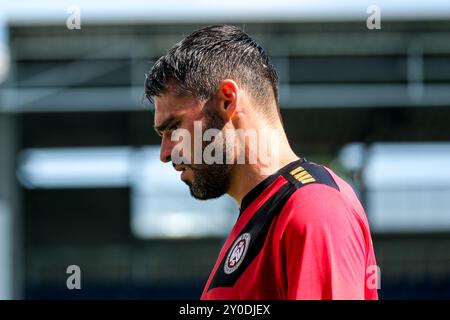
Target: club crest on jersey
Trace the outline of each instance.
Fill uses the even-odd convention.
[[[234,272],[239,267],[243,260],[245,256],[249,246],[251,237],[249,233],[244,233],[238,237],[232,246],[229,252],[224,265],[224,271],[226,274],[230,274]]]

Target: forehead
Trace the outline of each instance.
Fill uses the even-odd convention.
[[[155,108],[155,125],[159,124],[169,117],[174,117],[179,116],[186,113],[194,114],[201,110],[202,103],[197,99],[196,99],[191,96],[180,96],[170,92],[156,96],[154,100]]]

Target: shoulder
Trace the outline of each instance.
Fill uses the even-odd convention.
[[[315,213],[328,212],[335,207],[337,203],[342,201],[340,190],[335,178],[328,169],[321,165],[310,162],[305,162],[300,164],[295,168],[284,174],[284,176],[288,181],[291,186],[292,193],[285,206],[283,211],[299,211],[305,214],[310,213]]]
[[[331,225],[339,225],[341,221],[347,214],[348,209],[339,192],[325,185],[317,184],[311,184],[294,192],[286,203],[281,214],[281,216],[286,223],[295,224],[295,226],[312,227],[318,226],[323,227]]]
[[[349,205],[341,193],[338,184],[335,180],[336,176],[331,174],[329,170],[323,166],[308,162],[305,162],[298,167],[286,174],[285,177],[289,182],[294,190],[283,208],[280,215],[280,221],[286,228],[298,231],[304,231],[308,228],[313,228],[316,230],[343,228],[347,226],[348,222],[352,215]]]

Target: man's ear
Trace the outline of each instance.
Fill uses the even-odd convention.
[[[219,82],[217,94],[218,110],[222,117],[226,119],[230,119],[233,115],[236,109],[239,88],[236,82],[230,79],[226,79]]]

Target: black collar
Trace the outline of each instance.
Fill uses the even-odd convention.
[[[288,164],[280,169],[275,173],[269,176],[259,183],[244,196],[241,202],[240,212],[240,216],[244,210],[254,201],[255,201],[258,196],[271,184],[281,175],[292,170],[302,163],[307,162],[306,158],[301,158]]]

